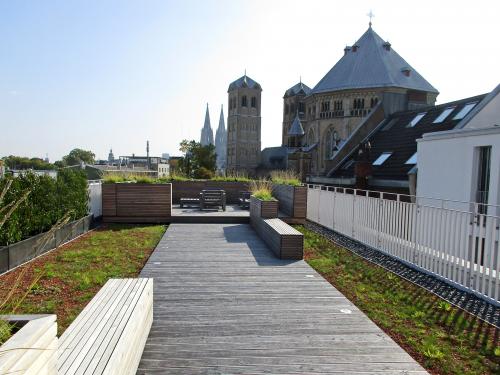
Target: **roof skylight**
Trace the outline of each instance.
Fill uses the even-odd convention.
[[[443,122],[453,111],[456,107],[454,105],[453,107],[449,107],[444,110],[443,111],[433,122],[434,124]]]
[[[392,154],[392,152],[384,152],[372,163],[373,165],[378,166],[382,165]]]
[[[407,164],[417,164],[417,152],[416,152],[404,163]]]
[[[478,102],[474,102],[472,103],[467,103],[453,118],[453,120],[458,120],[462,119],[474,108],[477,103]]]
[[[382,131],[387,131],[391,129],[396,123],[398,120],[397,118],[393,118],[386,124],[385,124],[381,130]]]
[[[352,159],[350,160],[344,164],[344,166],[340,169],[344,170],[348,170],[355,162],[355,161],[356,160]]]
[[[422,113],[417,114],[410,122],[407,126],[408,127],[414,127],[426,114],[426,112],[422,112]]]

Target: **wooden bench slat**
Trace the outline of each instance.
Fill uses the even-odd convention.
[[[85,320],[80,331],[74,333],[74,338],[71,343],[71,346],[66,348],[67,356],[61,356],[64,361],[59,363],[59,368],[58,369],[61,374],[67,373],[72,374],[69,369],[78,358],[85,354],[90,346],[96,339],[92,340],[92,336],[95,335],[95,332],[99,332],[106,323],[110,315],[118,305],[118,304],[126,293],[126,288],[123,287],[119,289],[118,293],[114,293],[110,299],[101,305],[98,305],[96,313],[91,316],[91,320]],[[131,285],[131,281],[127,279],[126,286]],[[92,329],[88,329],[90,324]],[[101,315],[104,310],[104,316]]]
[[[75,320],[64,334],[64,347],[59,354],[58,363],[58,374],[76,375],[101,374],[133,375],[136,371],[153,321],[153,280],[144,278],[136,279],[109,280]]]
[[[142,280],[134,285],[134,290],[130,293],[129,297],[125,303],[121,308],[113,323],[113,329],[106,330],[104,337],[99,341],[99,346],[97,347],[88,354],[85,362],[89,364],[85,369],[92,373],[100,374],[108,362],[111,353],[115,350],[116,344],[123,332],[124,327],[129,321],[131,315],[134,311],[145,289],[147,280]],[[83,371],[79,371],[74,374],[76,375],[86,373]]]

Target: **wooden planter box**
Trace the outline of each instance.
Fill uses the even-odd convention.
[[[15,334],[0,347],[2,354],[0,358],[0,374],[50,375],[57,375],[57,357],[58,345],[56,315],[18,315],[1,317],[17,326],[22,326]]]
[[[180,204],[180,198],[198,198],[201,191],[205,189],[215,189],[224,190],[226,193],[226,204],[239,204],[238,200],[241,196],[241,191],[249,191],[249,184],[246,182],[215,181],[208,180],[204,181],[172,181],[172,200],[173,204]]]
[[[163,223],[170,222],[171,218],[172,204],[172,184],[152,184],[130,183],[118,183],[114,184],[102,184],[102,199],[103,221],[106,222],[137,223]]]
[[[254,197],[255,196],[251,196],[250,201],[250,211],[251,221],[253,217],[254,218],[278,218],[278,207],[279,203],[277,200],[273,201],[264,201]]]
[[[301,224],[305,223],[307,210],[307,186],[291,186],[289,185],[273,184],[273,196],[277,198],[279,202],[279,210],[288,216],[285,220],[290,223],[294,223]]]

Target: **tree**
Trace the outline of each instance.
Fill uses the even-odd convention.
[[[54,165],[46,162],[40,158],[31,158],[11,155],[4,158],[5,165],[11,169],[16,169],[23,170],[27,169],[40,170],[49,170],[54,169]]]
[[[83,162],[86,164],[95,164],[95,154],[91,151],[84,150],[82,149],[76,148],[72,150],[71,149],[70,153],[62,158],[62,162],[56,162],[56,165],[61,166],[72,166],[81,164]]]
[[[193,140],[192,141],[184,140],[180,143],[180,151],[184,153],[184,157],[179,160],[179,168],[184,175],[191,178],[208,179],[214,176],[216,168],[216,159],[215,146],[210,144],[211,145],[204,146]]]

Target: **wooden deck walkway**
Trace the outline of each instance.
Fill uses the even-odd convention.
[[[248,224],[172,224],[167,231],[140,275],[154,278],[154,321],[137,374],[325,374],[329,373],[358,374],[422,374],[426,373],[415,361],[341,294],[303,261],[277,260]]]

